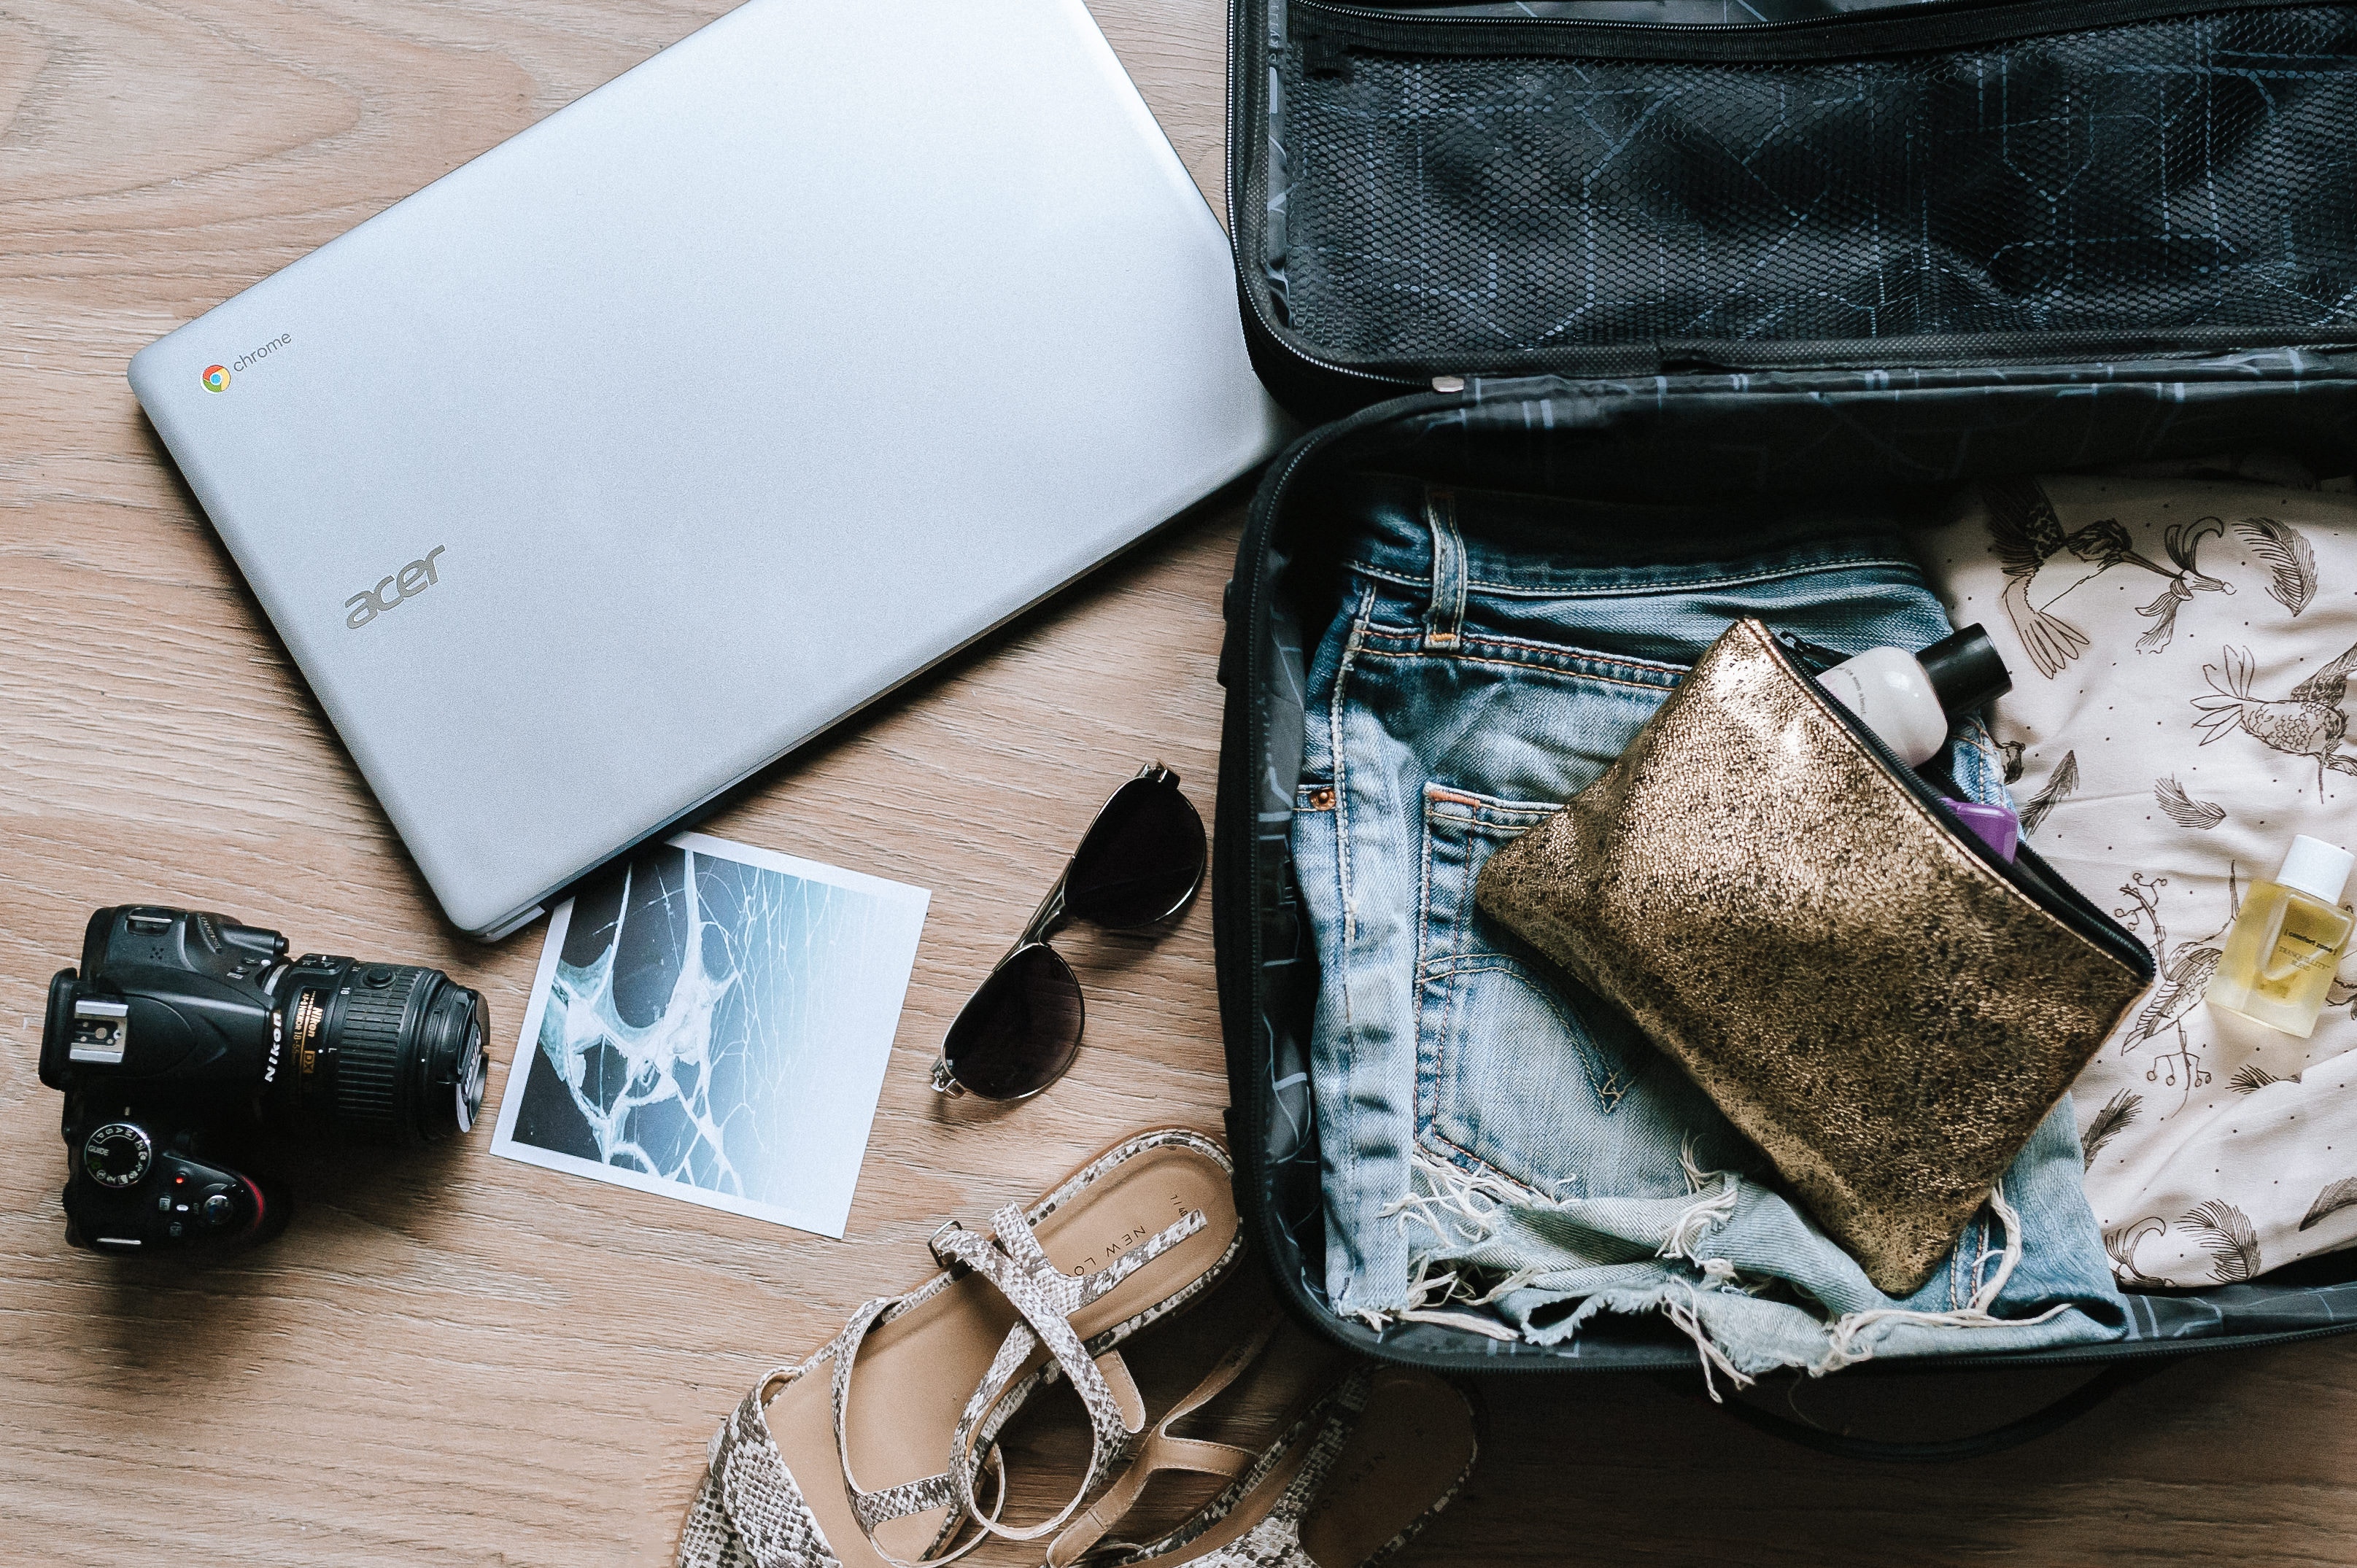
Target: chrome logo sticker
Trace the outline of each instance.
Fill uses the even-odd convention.
[[[231,373],[226,366],[215,364],[208,367],[203,373],[202,383],[209,392],[218,392],[225,391],[231,383]]]

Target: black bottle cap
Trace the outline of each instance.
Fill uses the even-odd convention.
[[[1925,671],[1944,711],[1952,718],[1972,713],[2010,690],[2011,677],[1999,654],[1981,626],[1977,624],[1962,628],[1915,654]]]

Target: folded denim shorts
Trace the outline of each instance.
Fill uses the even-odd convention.
[[[1474,908],[1474,881],[1488,856],[1585,786],[1616,757],[1697,657],[1736,618],[1749,616],[1835,650],[1928,645],[1952,629],[1889,515],[1854,502],[1723,509],[1568,503],[1372,478],[1340,500],[1354,524],[1343,558],[1341,607],[1311,664],[1305,764],[1291,836],[1322,969],[1311,1058],[1327,1219],[1327,1290],[1333,1310],[1372,1323],[1439,1321],[1492,1335],[1561,1343],[1598,1311],[1667,1315],[1720,1369],[1746,1374],[1785,1365],[1824,1370],[1864,1357],[2022,1349],[2119,1337],[2126,1321],[2083,1187],[2075,1126],[2067,1101],[2050,1116],[2001,1184],[2018,1229],[1983,1210],[1940,1273],[1906,1301],[1887,1298],[1776,1185],[1765,1160],[1629,1021]],[[1977,722],[1960,726],[1948,759],[1960,786],[1977,800],[2005,801],[2001,773]]]

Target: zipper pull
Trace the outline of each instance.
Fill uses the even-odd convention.
[[[1813,675],[1818,675],[1844,661],[1847,656],[1805,640],[1788,631],[1777,630],[1772,634],[1777,641],[1783,645],[1798,662]]]

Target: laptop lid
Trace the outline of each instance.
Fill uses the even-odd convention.
[[[878,6],[755,0],[139,353],[131,384],[453,923],[503,935],[557,889],[1044,596],[1268,456],[1282,429],[1246,359],[1223,234],[1079,0],[899,0]]]

